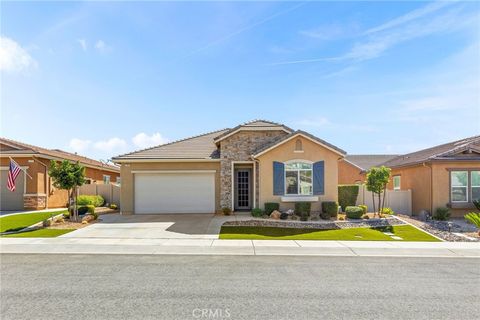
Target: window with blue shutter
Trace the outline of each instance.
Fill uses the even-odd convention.
[[[325,182],[324,165],[324,161],[318,161],[313,164],[313,194],[316,195],[324,195],[325,191]]]
[[[273,164],[273,194],[276,195],[284,195],[285,186],[284,175],[285,167],[284,163],[274,161]]]

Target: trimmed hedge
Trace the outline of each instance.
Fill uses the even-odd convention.
[[[338,188],[338,201],[343,211],[345,211],[347,206],[355,206],[359,191],[359,185],[339,185]]]
[[[448,220],[450,216],[450,212],[449,208],[443,207],[438,207],[433,215],[433,219],[436,220],[443,221]]]
[[[368,210],[368,206],[366,205],[359,205],[358,207],[362,208],[364,214],[367,214]]]
[[[102,196],[98,195],[79,195],[77,198],[77,205],[81,206],[92,205],[96,207],[98,207],[102,206],[105,202],[104,198]]]
[[[321,203],[322,209],[322,213],[327,214],[331,217],[335,217],[337,215],[338,211],[338,203],[334,201],[325,201]]]
[[[270,215],[273,211],[278,210],[279,210],[279,203],[273,202],[268,202],[264,204],[265,210],[264,209],[265,213],[266,214]]]
[[[264,214],[263,210],[262,210],[259,208],[254,208],[253,210],[252,208],[251,215],[254,217],[262,217]]]
[[[78,213],[79,215],[83,215],[87,213],[90,214],[95,215],[95,207],[92,205],[85,205],[83,206],[79,206],[78,209]]]
[[[309,216],[310,216],[311,207],[311,203],[309,202],[296,202],[295,205],[295,214],[299,216],[302,221],[307,221]]]
[[[361,218],[363,214],[363,210],[361,207],[355,206],[347,206],[345,209],[345,211],[347,218],[354,219],[359,219]]]

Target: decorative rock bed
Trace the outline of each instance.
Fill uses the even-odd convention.
[[[328,230],[341,229],[358,228],[363,227],[367,228],[374,227],[382,227],[400,225],[405,225],[406,223],[393,217],[389,217],[384,219],[355,220],[343,221],[308,221],[278,220],[256,219],[240,221],[229,221],[224,223],[223,226],[244,226],[267,227],[299,228]]]
[[[458,234],[464,231],[461,226],[454,223],[450,223],[450,227],[448,221],[437,221],[433,220],[427,222],[418,220],[409,216],[403,215],[399,215],[401,219],[403,219],[409,223],[430,233],[444,240],[452,242],[478,242],[479,240],[474,238],[462,236]]]

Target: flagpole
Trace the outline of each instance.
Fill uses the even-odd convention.
[[[25,171],[27,170],[23,169],[17,162],[18,167],[24,172],[25,176],[26,174],[30,179],[34,179]],[[10,161],[14,161],[12,162],[17,163],[10,157],[9,156]]]

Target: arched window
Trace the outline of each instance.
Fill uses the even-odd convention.
[[[291,195],[313,195],[312,180],[312,164],[308,162],[298,161],[293,161],[285,163],[285,193]]]
[[[295,151],[303,151],[303,145],[301,139],[297,139],[295,145]]]

